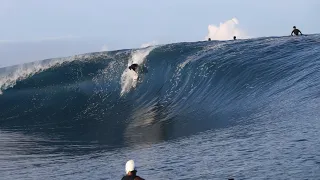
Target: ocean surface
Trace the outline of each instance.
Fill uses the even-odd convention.
[[[125,172],[125,164],[127,160],[134,159],[137,166],[138,175],[146,179],[241,179],[320,179],[320,34],[297,37],[271,37],[231,41],[189,42],[107,52],[98,52],[63,58],[50,59],[0,69],[0,179],[121,179]],[[135,73],[127,68],[133,63],[140,64],[138,81],[133,80]]]

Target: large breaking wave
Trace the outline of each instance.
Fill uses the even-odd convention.
[[[0,69],[0,113],[0,129],[29,132],[43,132],[77,140],[102,143],[112,146],[125,142],[155,142],[171,138],[189,135],[199,132],[245,121],[261,115],[267,116],[271,112],[292,113],[298,106],[301,110],[307,107],[308,103],[319,101],[320,93],[320,35],[310,35],[301,37],[275,37],[233,41],[220,41],[185,43],[181,43],[149,47],[138,49],[94,53],[58,59],[52,59]],[[147,71],[139,73],[139,81],[132,81],[132,72],[127,69],[131,63],[137,63],[145,67]]]

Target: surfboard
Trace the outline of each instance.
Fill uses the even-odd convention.
[[[139,76],[138,77],[138,73],[134,72],[133,75],[133,77],[132,77],[134,81],[137,81]]]

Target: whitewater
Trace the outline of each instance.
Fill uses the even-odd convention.
[[[209,41],[177,43],[143,48],[91,53],[64,58],[51,59],[7,67],[0,69],[0,179],[120,179],[124,174],[124,165],[127,160],[134,159],[137,165],[139,177],[150,179],[319,179],[320,173],[320,34],[297,37],[268,37],[231,41]],[[143,70],[136,74],[127,67],[136,62]]]

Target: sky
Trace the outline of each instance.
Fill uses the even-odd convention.
[[[237,0],[152,0],[75,0],[0,0],[0,67],[56,57],[63,57],[83,53],[139,47],[143,44],[150,42],[165,44],[174,42],[197,41],[204,40],[210,37],[217,40],[227,40],[236,35],[240,38],[251,38],[269,36],[285,36],[291,33],[293,24],[305,34],[320,33],[320,23],[318,23],[320,4],[319,0]]]

